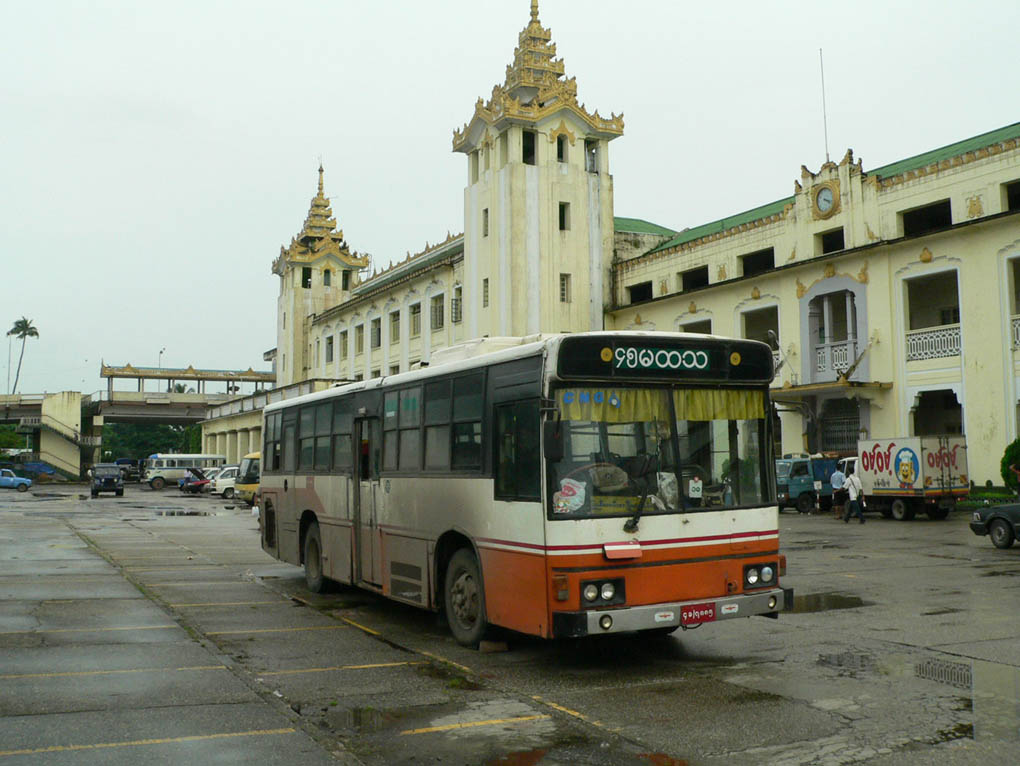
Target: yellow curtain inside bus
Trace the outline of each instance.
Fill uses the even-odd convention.
[[[589,421],[611,423],[647,422],[667,422],[670,417],[668,402],[662,389],[563,389],[558,393],[562,419],[572,421]],[[764,392],[741,389],[685,389],[672,392],[678,420],[698,421],[759,419],[764,417]]]

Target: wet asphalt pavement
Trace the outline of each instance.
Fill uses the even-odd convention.
[[[871,516],[865,526],[788,512],[780,516],[781,545],[790,565],[784,584],[797,590],[796,609],[775,621],[759,618],[725,622],[653,640],[628,636],[553,643],[509,634],[484,653],[457,646],[438,617],[348,588],[314,596],[305,590],[300,569],[274,561],[259,550],[256,520],[247,509],[217,499],[131,486],[123,498],[90,499],[80,486],[0,494],[0,764],[243,763],[284,764],[637,764],[657,766],[744,764],[1013,764],[1020,739],[1020,546],[1003,552],[970,532],[963,512],[943,521],[894,522]]]

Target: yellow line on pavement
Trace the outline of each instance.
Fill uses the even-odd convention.
[[[291,605],[290,600],[278,600],[276,601],[231,602],[214,602],[192,603],[174,603],[168,604],[169,607],[174,608],[214,607],[227,606],[276,605]]]
[[[130,630],[150,630],[173,629],[180,627],[176,625],[148,626],[130,626],[103,628],[86,627],[76,628],[54,629],[37,629],[17,631],[1,631],[0,635],[11,635],[45,633],[93,632],[129,631]]]
[[[377,636],[381,635],[379,632],[357,623],[345,617],[340,617],[344,622],[365,632],[372,635]]]
[[[196,666],[172,668],[160,668],[156,667],[150,668],[103,670],[89,671],[22,674],[8,674],[0,675],[0,679],[51,678],[66,677],[75,677],[122,674],[157,672],[180,672],[189,671],[222,670],[228,669],[223,665],[213,665],[209,666]]]
[[[315,668],[299,669],[256,673],[257,676],[274,676],[324,672],[344,670],[370,669],[424,664],[420,662],[410,661],[404,662],[379,663],[371,664],[338,666]]]
[[[558,711],[574,717],[587,723],[605,729],[604,725],[597,721],[591,719],[581,713],[564,707],[550,701],[544,699],[539,696],[532,696],[534,700],[542,704],[552,708]]]
[[[254,581],[236,579],[217,581],[197,581],[191,582],[187,581],[177,582],[155,582],[157,583],[142,582],[147,587],[163,587],[210,586],[239,585],[254,585]]]
[[[537,714],[539,715],[517,717],[504,719],[494,719],[481,721],[467,722],[434,727],[407,730],[400,732],[400,736],[428,733],[441,732],[465,728],[526,722],[531,721],[550,718],[549,714]]]
[[[46,753],[80,751],[124,747],[131,747],[190,742],[242,737],[290,734],[295,732],[295,728],[281,728],[279,729],[256,730],[241,732],[230,732],[207,735],[197,735],[178,737],[106,743],[71,745],[58,745],[40,748],[34,748],[0,751],[0,757]]]
[[[160,567],[145,567],[137,568],[132,565],[127,565],[122,567],[124,571],[132,574],[136,574],[150,572],[170,572],[193,571],[225,571],[225,565],[217,565],[213,566],[205,565],[187,565]]]
[[[328,630],[338,630],[348,628],[344,625],[337,625],[335,626],[319,626],[288,628],[268,629],[259,629],[239,630],[208,632],[204,635],[213,636],[219,635],[254,634],[289,632],[311,631]]]
[[[457,668],[466,673],[473,674],[473,670],[463,665],[435,654],[422,650],[417,650],[417,653],[421,654],[437,661]]]

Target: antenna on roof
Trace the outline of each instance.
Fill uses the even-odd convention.
[[[827,134],[827,119],[825,93],[824,68],[822,48],[819,48],[820,71],[821,77],[822,106],[823,114],[823,130],[825,151],[826,163],[830,162]]]

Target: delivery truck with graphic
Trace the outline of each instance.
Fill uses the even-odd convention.
[[[902,520],[911,520],[919,513],[926,513],[930,519],[940,520],[946,518],[958,500],[969,493],[966,438],[959,436],[920,436],[858,441],[857,456],[842,459],[839,466],[845,474],[856,473],[860,477],[867,511],[880,511],[884,516]]]

